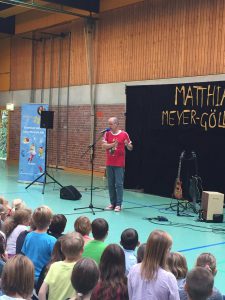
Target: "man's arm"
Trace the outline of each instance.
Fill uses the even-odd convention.
[[[117,139],[116,141],[115,141],[112,143],[108,143],[105,141],[102,142],[102,148],[106,150],[108,149],[115,148],[117,147],[118,143]]]
[[[131,142],[130,143],[126,140],[125,139],[124,143],[126,147],[129,151],[132,151],[133,150],[133,146]]]

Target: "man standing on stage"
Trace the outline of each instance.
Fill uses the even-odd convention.
[[[117,117],[111,117],[108,121],[109,131],[105,132],[102,146],[106,151],[106,166],[108,182],[109,193],[110,199],[110,205],[106,207],[106,210],[113,210],[120,213],[123,200],[123,186],[124,178],[125,156],[125,147],[130,151],[134,148],[128,134],[124,131],[118,129],[119,123]]]

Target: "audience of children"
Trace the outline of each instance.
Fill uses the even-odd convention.
[[[106,220],[102,218],[98,218],[93,221],[91,225],[92,229],[92,234],[94,238],[94,240],[90,241],[86,244],[84,248],[83,257],[86,257],[94,259],[98,264],[100,263],[100,259],[104,250],[107,246],[104,242],[108,234],[108,230],[109,228],[108,224]]]
[[[27,229],[28,228],[26,227],[30,225],[31,213],[32,213],[30,209],[17,209],[11,216],[6,219],[4,223],[3,230],[4,231],[6,235],[7,241],[6,249],[8,253],[8,256],[11,257],[15,255],[16,253],[16,242],[18,237],[20,233]]]
[[[101,218],[97,218],[91,223],[88,217],[82,216],[76,219],[74,226],[75,232],[63,235],[67,220],[63,214],[53,215],[50,208],[46,206],[36,208],[31,218],[31,212],[21,199],[14,199],[11,210],[8,201],[0,196],[0,207],[1,227],[4,232],[0,230],[0,275],[2,282],[0,293],[0,299],[31,299],[34,286],[34,278],[40,300],[52,299],[63,300],[67,299],[74,300],[94,300],[101,299],[108,300],[137,299],[190,300],[222,300],[223,296],[213,285],[215,276],[217,272],[215,257],[210,253],[202,253],[197,259],[195,267],[192,271],[188,272],[186,259],[181,253],[171,252],[172,238],[166,232],[159,230],[152,231],[147,242],[139,245],[138,234],[136,230],[131,228],[126,229],[122,232],[120,243],[123,248],[116,244],[107,245],[105,241],[109,228],[107,221]],[[26,227],[32,222],[30,232]],[[91,230],[94,240],[89,236]],[[134,252],[137,246],[137,258]],[[14,255],[20,252],[25,255]]]
[[[89,235],[92,229],[90,219],[85,216],[81,216],[77,218],[74,224],[74,230],[82,235],[84,240],[85,246],[86,244],[86,243],[94,239],[89,236]]]
[[[127,276],[130,270],[133,265],[137,264],[137,258],[135,254],[135,250],[136,248],[140,243],[138,239],[138,234],[136,230],[131,228],[127,228],[129,229],[124,230],[121,235],[121,239],[120,243],[123,248],[125,255],[126,273]]]
[[[99,267],[100,271],[100,280],[97,284],[93,291],[91,296],[91,300],[97,300],[101,299],[108,300],[114,299],[119,300],[128,300],[127,279],[125,275],[125,255],[123,249],[119,245],[115,244],[111,244],[107,246],[102,254]],[[140,298],[135,298],[138,299]]]
[[[62,214],[54,214],[48,229],[47,232],[49,235],[53,236],[57,239],[62,236],[66,226],[67,222],[67,218]]]
[[[147,242],[145,253],[142,263],[133,266],[128,275],[128,283],[129,299],[132,300],[137,300],[135,299],[144,300],[150,298],[154,299],[173,300],[179,300],[178,288],[175,276],[170,272],[166,271],[166,260],[172,245],[172,239],[170,235],[163,231],[159,230],[154,230],[150,235]]]
[[[50,224],[52,217],[52,212],[50,208],[46,206],[42,206],[35,209],[32,216],[32,220],[36,229],[27,234],[21,252],[29,258],[30,258],[34,265],[35,269],[35,283],[37,283],[40,273],[43,267],[50,261],[51,255],[54,245],[56,241],[55,237],[51,236],[47,234],[47,230]]]
[[[91,294],[99,279],[99,269],[97,264],[94,260],[87,258],[81,258],[75,265],[72,272],[71,281],[73,287],[77,294],[75,297],[69,299],[72,300],[90,300]]]
[[[72,284],[70,280],[72,271],[76,261],[80,259],[83,251],[84,242],[82,236],[78,233],[73,232],[65,235],[61,241],[61,250],[65,257],[65,260],[56,262],[51,265],[49,270],[40,289],[38,294],[39,300],[64,300],[69,297],[72,297],[75,293]]]
[[[201,267],[197,267],[187,273],[185,288],[187,292],[188,296],[188,300],[207,300],[212,294],[214,282],[214,278],[212,274],[208,269]]]
[[[3,271],[1,281],[1,287],[5,295],[0,296],[0,300],[26,299],[30,299],[33,293],[34,283],[34,268],[33,264],[30,259],[25,256],[21,255],[16,255],[8,260],[5,265]]]

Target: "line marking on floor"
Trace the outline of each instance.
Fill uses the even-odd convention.
[[[180,252],[186,252],[194,250],[202,249],[203,248],[212,247],[216,246],[223,245],[225,244],[225,242],[221,242],[219,243],[210,244],[206,245],[197,247],[190,248],[179,250],[177,251]]]

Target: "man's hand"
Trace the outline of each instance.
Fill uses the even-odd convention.
[[[127,149],[130,151],[133,149],[133,146],[130,142],[129,144],[127,140],[125,140],[124,143]]]

